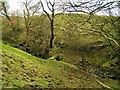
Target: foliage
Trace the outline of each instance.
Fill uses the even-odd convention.
[[[119,17],[110,16],[112,17],[106,16],[101,16],[93,15],[88,22],[84,23],[82,22],[84,22],[88,19],[89,15],[83,14],[61,14],[55,18],[54,26],[55,28],[54,35],[55,33],[54,44],[54,48],[50,51],[49,46],[50,30],[49,21],[46,15],[42,14],[44,15],[34,15],[36,16],[30,18],[31,22],[32,21],[30,30],[28,47],[29,49],[29,53],[35,56],[44,58],[48,58],[55,57],[53,58],[59,61],[63,61],[74,65],[81,69],[81,68],[86,71],[90,73],[93,73],[99,76],[101,76],[99,70],[103,68],[102,65],[103,64],[108,62],[112,59],[110,59],[113,55],[117,49],[119,49],[113,41],[106,40],[100,33],[98,33],[101,29],[102,27],[107,33],[104,34],[108,35],[110,33],[115,36],[117,41],[119,41],[119,37],[117,34],[119,31],[118,27],[120,23],[114,22],[116,23],[114,27],[113,26],[112,21],[116,20]],[[9,23],[6,23],[6,20],[3,16],[3,42],[10,44],[22,50],[25,50],[25,30],[23,22],[23,18],[21,17],[19,25],[21,29],[19,33],[19,29],[14,30],[11,28]],[[111,70],[111,68],[109,65],[109,71],[111,71],[107,76],[111,73],[115,75],[116,78],[118,79],[119,70],[117,69]],[[13,22],[14,20],[16,21],[18,17],[14,17]],[[116,63],[114,67],[118,68],[118,63],[117,65]],[[105,73],[107,69],[106,69],[101,73]],[[80,61],[83,60],[83,56],[85,61]],[[119,63],[119,58],[117,58],[117,59]],[[97,32],[95,31],[93,30],[97,30]],[[101,66],[100,67],[100,68],[97,67]],[[104,76],[105,78],[104,74],[102,77]],[[16,23],[14,24],[17,25]]]
[[[94,87],[107,88],[111,89],[115,87],[119,88],[117,81],[112,80],[108,79],[108,77],[119,81],[120,79],[119,75],[120,75],[119,69],[120,69],[120,36],[120,16],[112,16],[113,14],[112,10],[119,7],[119,1],[114,1],[106,2],[97,0],[81,2],[78,0],[77,3],[73,1],[57,2],[54,0],[53,2],[49,0],[49,1],[46,0],[47,7],[51,14],[49,14],[43,4],[43,1],[41,0],[36,3],[32,1],[34,0],[26,1],[22,3],[25,6],[23,12],[23,17],[19,15],[18,11],[14,12],[10,16],[8,12],[7,2],[0,2],[2,7],[1,9],[2,11],[3,27],[2,25],[3,33],[3,42],[2,47],[3,45],[3,50],[1,54],[3,57],[3,75],[4,87],[27,87],[25,88],[31,87],[35,88],[36,87],[77,87]],[[100,11],[105,11],[109,12],[109,16],[99,16],[94,14]],[[85,14],[63,13],[61,15],[61,10],[71,12],[81,12]],[[36,15],[42,7],[44,14]],[[19,49],[12,48],[8,45],[10,45]],[[60,13],[57,13],[56,10],[60,11]],[[106,79],[100,79],[104,77]],[[21,51],[17,49],[23,50]],[[28,52],[26,53],[22,51]]]
[[[113,88],[118,88],[118,82],[109,79],[105,80],[100,78],[96,78],[84,72],[79,70],[78,68],[73,65],[65,63],[65,62],[53,60],[46,60],[38,58],[35,57],[18,49],[12,47],[7,45],[2,44],[2,54],[1,52],[3,59],[3,69],[2,67],[3,73],[3,88],[54,88],[74,88],[85,88],[83,87],[88,88],[106,88],[99,83],[96,83],[96,80],[99,80],[105,84],[109,86],[114,82],[114,86],[110,87]]]

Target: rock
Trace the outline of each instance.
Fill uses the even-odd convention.
[[[55,58],[55,56],[53,56],[48,59],[50,60],[54,60]]]

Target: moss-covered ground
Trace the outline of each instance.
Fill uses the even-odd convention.
[[[66,63],[62,61],[51,60],[38,58],[31,55],[18,49],[12,47],[8,45],[7,45],[0,43],[1,44],[2,44],[2,52],[0,53],[2,56],[2,73],[3,71],[2,78],[3,88],[10,88],[8,89],[16,88],[20,89],[21,87],[22,89],[29,88],[110,88],[108,89],[120,88],[118,82],[107,78],[105,79],[93,76],[87,73],[82,70],[78,69],[76,66]]]

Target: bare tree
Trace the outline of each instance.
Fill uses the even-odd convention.
[[[90,0],[82,1],[78,0],[74,2],[75,1],[68,0],[67,7],[67,11],[70,12],[75,12],[80,13],[89,14],[89,16],[87,20],[81,24],[80,22],[79,27],[79,28],[83,30],[85,30],[95,32],[102,36],[105,40],[107,42],[111,45],[112,48],[115,53],[112,58],[112,59],[116,57],[119,54],[120,50],[120,40],[119,35],[116,34],[120,32],[118,31],[120,31],[118,27],[119,27],[120,16],[119,18],[118,14],[114,14],[117,12],[114,12],[117,7],[119,7],[119,1],[108,1],[108,2],[104,0],[105,1],[101,0]],[[97,14],[99,12],[104,13],[104,15],[108,15],[109,16],[104,16],[106,21],[104,21],[98,24],[99,23],[92,22],[90,21],[91,17]],[[91,26],[91,28],[84,28],[80,26],[82,26],[86,23],[89,23]],[[105,27],[109,24],[111,26],[111,30],[106,30]],[[113,16],[115,15],[116,17]],[[95,27],[97,26],[98,28]]]
[[[53,0],[52,2],[51,0],[45,0],[45,2],[43,3],[43,0],[41,0],[41,5],[44,13],[46,14],[50,22],[50,32],[51,32],[51,38],[50,38],[50,48],[53,48],[53,41],[54,41],[54,20],[55,20],[55,16],[56,16],[64,12],[64,2],[61,1],[59,0],[58,2],[57,0]],[[45,3],[46,3],[47,9],[45,8]],[[60,8],[62,9],[60,10]],[[56,2],[57,1],[57,2]],[[62,11],[62,12],[61,12]]]
[[[8,2],[1,2],[3,1],[0,2],[1,6],[1,14],[5,16],[10,22],[11,20],[8,14],[8,7],[9,7],[7,3]]]
[[[40,3],[41,2],[36,2],[33,0],[25,0],[25,2],[23,2],[24,7],[23,14],[24,12],[24,17],[26,32],[26,46],[25,44],[26,48],[26,52],[28,52],[28,44],[29,40],[30,28],[32,21],[29,19],[32,17],[37,13],[38,13],[39,9],[41,8]]]

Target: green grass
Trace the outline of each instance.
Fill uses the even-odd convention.
[[[12,54],[13,52],[16,53],[16,54],[21,56],[25,58],[30,58],[30,57],[34,59],[38,59],[37,58],[29,54],[26,54],[25,52],[18,49],[12,47],[8,45],[4,45],[3,43],[2,48],[8,51],[11,51]]]
[[[79,70],[76,66],[60,61],[43,59],[37,58],[29,54],[18,49],[12,47],[8,45],[2,44],[2,54],[1,52],[2,58],[2,63],[3,61],[2,69],[3,75],[2,73],[3,84],[3,88],[106,88],[95,80],[98,80],[112,88],[119,87],[118,82],[114,81],[115,80],[105,79],[106,80],[96,77],[92,76],[89,74]],[[114,86],[111,85],[115,84],[114,85]]]

